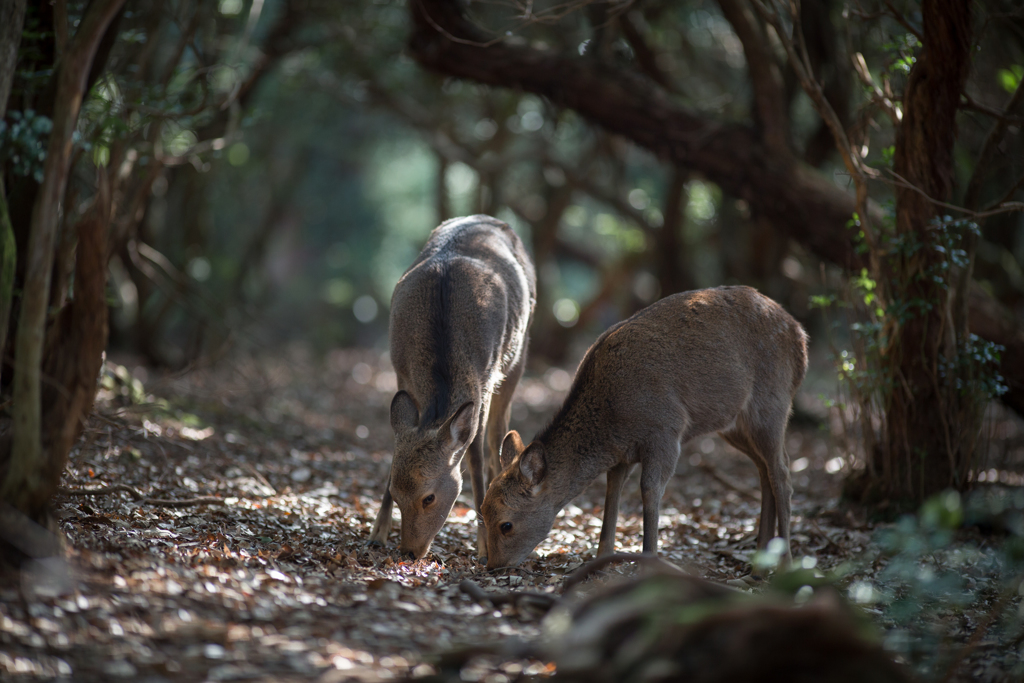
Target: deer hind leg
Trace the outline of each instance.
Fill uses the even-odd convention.
[[[614,552],[614,545],[621,492],[624,484],[633,468],[633,464],[623,463],[612,467],[607,473],[607,479],[606,496],[597,558]]]
[[[772,526],[777,522],[777,534],[783,539],[785,546],[783,561],[788,564],[791,560],[790,541],[790,525],[792,486],[790,481],[788,457],[784,449],[784,435],[788,412],[788,406],[784,409],[760,415],[755,420],[745,415],[738,419],[738,428],[746,432],[748,442],[762,462],[774,501],[773,510],[765,510],[764,498],[762,504],[762,522],[773,517]],[[771,534],[759,534],[759,547],[774,537],[774,527]],[[765,488],[762,480],[762,497]],[[768,517],[769,512],[775,513]]]
[[[500,384],[490,400],[490,409],[486,426],[487,438],[487,449],[488,485],[500,472],[499,456],[501,444],[508,431],[513,397],[515,390],[522,375],[525,362],[525,351],[522,351],[519,359],[506,375],[504,381]]]
[[[392,526],[392,518],[393,500],[390,491],[390,482],[391,474],[389,469],[389,473],[381,506],[377,516],[369,539],[367,544],[373,546],[381,546],[385,544]]]
[[[641,477],[641,494],[643,505],[643,553],[648,554],[656,554],[658,545],[658,531],[661,499],[669,480],[674,473],[681,450],[680,433],[657,435],[640,448],[639,459],[642,468]]]
[[[749,457],[756,466],[758,471],[761,495],[761,504],[756,549],[764,550],[769,540],[775,536],[777,518],[776,503],[766,462],[757,451],[748,439],[745,432],[738,427],[720,434],[725,441]]]

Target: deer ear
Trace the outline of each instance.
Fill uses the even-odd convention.
[[[390,419],[392,428],[396,433],[408,430],[416,427],[419,421],[418,408],[414,400],[408,392],[401,390],[394,397],[390,409]]]
[[[523,451],[519,459],[519,466],[520,472],[524,478],[531,487],[535,487],[540,484],[546,473],[546,460],[543,446],[539,443],[535,442]]]
[[[466,402],[445,423],[439,430],[437,435],[438,441],[442,448],[453,455],[461,451],[469,442],[476,416],[473,402]]]
[[[499,455],[499,460],[502,470],[508,469],[516,457],[523,452],[525,446],[518,432],[514,430],[508,432],[501,444]]]

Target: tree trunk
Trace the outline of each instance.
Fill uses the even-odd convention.
[[[7,204],[4,182],[0,172],[0,387],[2,387],[4,361],[9,319],[13,300],[13,288],[16,265],[16,244]],[[0,4],[0,121],[5,117],[7,104],[17,66],[17,56],[26,10],[26,0],[6,0]]]
[[[695,285],[692,274],[682,261],[683,248],[682,239],[682,230],[685,223],[685,208],[688,197],[685,186],[689,175],[682,169],[672,168],[665,203],[664,221],[657,236],[657,247],[654,256],[656,270],[661,296],[692,289]]]
[[[888,493],[918,501],[946,487],[966,487],[982,412],[972,408],[970,391],[957,388],[965,331],[954,329],[952,276],[947,254],[948,244],[942,233],[952,228],[936,227],[934,220],[940,209],[926,196],[945,202],[950,198],[953,182],[953,146],[957,130],[956,113],[970,64],[971,28],[971,4],[956,0],[925,0],[922,6],[924,47],[909,76],[904,99],[904,115],[897,134],[894,171],[918,189],[899,188],[896,193],[896,243],[918,245],[920,248],[897,250],[891,257],[892,303],[905,305],[889,336],[888,375],[893,381],[885,411],[885,431],[879,456],[878,470],[887,474],[881,483]]]
[[[70,169],[72,141],[93,59],[110,23],[125,0],[95,0],[88,8],[60,66],[54,104],[53,127],[48,145],[42,184],[36,197],[26,253],[23,293],[16,337],[13,406],[13,436],[9,452],[0,452],[3,479],[0,483],[0,497],[33,519],[42,516],[57,486],[68,448],[61,449],[69,429],[73,432],[79,420],[82,401],[75,398],[74,386],[67,394],[69,408],[63,421],[72,425],[54,424],[50,418],[52,405],[47,404],[47,421],[43,420],[43,394],[41,386],[47,311],[54,251],[54,240]],[[92,346],[88,343],[70,355],[72,359],[84,358]],[[101,288],[99,307],[106,310]],[[105,281],[104,267],[100,276]]]
[[[13,81],[16,71],[18,51],[26,10],[26,0],[4,0],[0,5],[0,119],[4,116]]]

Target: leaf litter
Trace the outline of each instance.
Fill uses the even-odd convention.
[[[397,556],[398,511],[388,548],[366,546],[390,467],[391,443],[388,408],[396,383],[385,354],[367,350],[337,350],[321,361],[297,347],[278,357],[240,357],[183,375],[152,379],[143,403],[132,402],[133,388],[108,379],[121,374],[108,369],[95,409],[69,459],[55,507],[67,544],[66,557],[32,562],[19,574],[0,575],[0,670],[6,680],[285,681],[366,681],[421,677],[436,673],[437,654],[494,642],[528,641],[539,636],[541,613],[517,600],[488,604],[459,589],[467,579],[485,591],[559,595],[567,576],[596,554],[604,494],[603,476],[564,509],[547,539],[521,567],[488,572],[474,559],[476,517],[468,484],[425,560],[409,562]],[[686,444],[675,476],[662,501],[660,556],[706,579],[723,583],[749,571],[760,507],[756,469],[746,457],[711,437]],[[793,422],[786,446],[794,466],[793,555],[814,557],[818,568],[831,569],[869,549],[873,524],[835,508],[844,471],[835,465],[836,446],[821,427]],[[565,371],[522,380],[514,401],[512,425],[528,438],[549,419],[566,394]],[[550,677],[555,665],[539,660],[508,661],[484,655],[461,670],[462,680],[501,681]],[[617,535],[619,552],[641,551],[642,509],[635,475],[624,491]],[[858,568],[863,580],[884,569],[884,559]],[[605,578],[633,574],[635,566],[606,567]],[[985,664],[982,647],[974,653],[974,667]]]

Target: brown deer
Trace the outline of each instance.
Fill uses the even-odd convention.
[[[677,464],[682,442],[714,431],[753,460],[760,474],[762,502],[757,547],[763,550],[778,529],[788,551],[791,496],[788,459],[782,443],[792,401],[807,369],[807,337],[802,327],[775,302],[751,288],[739,286],[685,292],[666,297],[604,332],[584,356],[565,402],[548,426],[526,447],[515,430],[504,438],[500,454],[503,472],[491,483],[481,511],[488,535],[488,568],[519,564],[548,533],[559,510],[603,472],[607,472],[607,488],[598,557],[613,552],[620,492],[633,466],[640,464],[643,508],[643,552],[657,553],[660,500]]]
[[[384,544],[392,525],[392,504],[397,502],[401,515],[400,553],[416,560],[425,556],[461,492],[463,455],[468,451],[472,489],[478,515],[488,481],[497,476],[500,441],[508,428],[511,400],[525,363],[528,334],[536,293],[534,268],[520,240],[507,224],[488,216],[479,215],[448,220],[433,231],[418,258],[397,283],[390,304],[390,354],[399,390],[391,403],[390,418],[397,442],[383,501],[370,538],[370,544]],[[486,534],[478,521],[478,554],[486,558]],[[488,454],[486,468],[483,455],[485,446]]]

